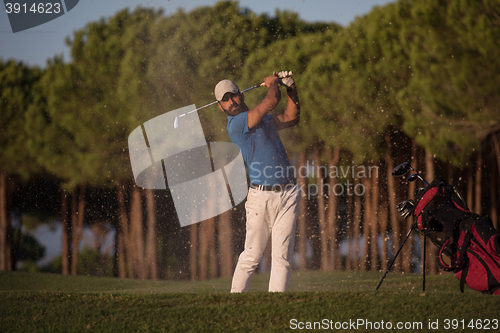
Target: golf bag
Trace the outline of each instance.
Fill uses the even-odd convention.
[[[460,288],[463,293],[465,283],[471,288],[487,294],[500,295],[500,234],[495,230],[489,217],[472,213],[468,208],[466,202],[458,191],[453,186],[438,178],[431,183],[425,188],[417,189],[415,196],[415,208],[413,212],[417,227],[426,236],[440,249],[438,254],[439,264],[442,269],[453,272],[460,281]],[[443,254],[448,257],[449,264],[444,261]]]

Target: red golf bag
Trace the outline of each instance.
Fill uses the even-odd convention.
[[[415,201],[416,205],[413,213],[419,230],[424,234],[440,249],[438,256],[440,267],[446,271],[452,271],[460,281],[461,290],[463,293],[465,283],[471,288],[487,294],[500,295],[500,235],[495,229],[490,218],[470,212],[465,201],[456,189],[441,179],[436,179],[425,188],[417,190]],[[448,260],[443,259],[443,254],[447,256]]]

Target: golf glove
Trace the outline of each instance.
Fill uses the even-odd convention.
[[[291,87],[293,86],[295,82],[293,78],[291,77],[292,73],[291,71],[282,71],[278,73],[278,78],[280,78],[279,83],[285,86],[286,86],[287,90],[293,89]]]

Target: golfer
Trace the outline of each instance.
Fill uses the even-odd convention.
[[[241,151],[249,171],[250,185],[246,203],[246,236],[244,250],[239,257],[235,270],[232,282],[231,292],[248,292],[253,273],[261,260],[270,236],[271,238],[272,252],[271,271],[269,285],[269,292],[282,292],[287,290],[291,274],[296,222],[301,193],[292,168],[284,147],[278,134],[278,130],[295,126],[299,123],[300,107],[295,81],[290,77],[280,78],[274,73],[264,79],[264,84],[268,89],[266,96],[255,108],[249,109],[245,103],[243,94],[235,83],[229,80],[222,80],[215,86],[215,95],[220,109],[228,115],[227,131],[231,140]],[[269,114],[277,105],[281,98],[279,84],[286,86],[287,94],[287,106],[284,114],[274,115]],[[280,77],[286,76],[288,72],[279,72]]]

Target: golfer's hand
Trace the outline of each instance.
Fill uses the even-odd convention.
[[[295,82],[293,78],[291,77],[292,73],[292,72],[287,71],[283,71],[278,73],[279,81],[280,84],[285,86],[287,90],[290,90],[295,88]]]
[[[274,85],[278,85],[279,81],[278,82],[278,77],[276,73],[277,72],[273,72],[273,74],[269,76],[264,79],[264,85],[269,88]]]

